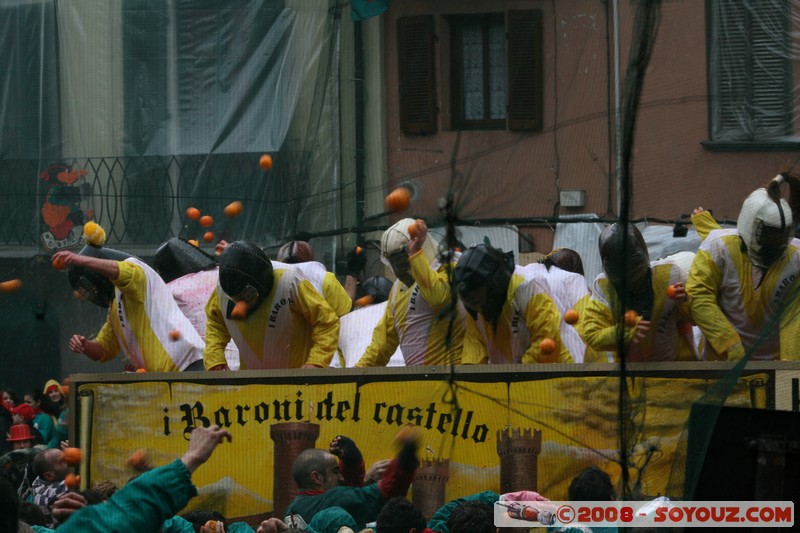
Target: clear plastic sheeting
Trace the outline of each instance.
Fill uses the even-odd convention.
[[[338,83],[341,6],[334,2],[173,2],[88,0],[79,2],[4,2],[0,34],[8,53],[0,102],[2,170],[13,188],[6,201],[15,225],[1,237],[6,244],[27,246],[37,245],[51,251],[75,240],[71,229],[92,218],[109,230],[109,244],[156,245],[173,235],[197,239],[203,234],[188,222],[183,211],[191,205],[218,219],[211,231],[228,239],[249,238],[270,245],[301,229],[312,232],[338,225],[340,176]],[[69,183],[36,176],[58,163],[82,174]],[[223,223],[222,208],[235,199],[246,205],[242,219]],[[258,166],[262,153],[271,154],[274,164],[267,173]],[[60,205],[39,217],[45,203]],[[54,188],[70,190],[55,199]]]
[[[7,255],[28,255],[72,245],[83,221],[93,218],[108,229],[110,244],[151,247],[174,235],[199,239],[204,234],[187,221],[183,210],[192,205],[219,219],[224,205],[236,199],[246,204],[242,219],[212,228],[216,237],[249,238],[274,247],[301,233],[311,234],[330,269],[342,254],[336,250],[392,223],[383,212],[383,195],[395,184],[412,179],[425,187],[409,215],[424,217],[433,225],[453,216],[468,222],[512,224],[545,236],[538,252],[547,253],[557,219],[585,211],[609,220],[620,215],[622,163],[621,108],[635,4],[585,1],[539,7],[544,51],[542,130],[523,134],[504,130],[508,88],[510,44],[497,41],[514,8],[513,3],[501,3],[508,13],[489,17],[485,44],[477,31],[475,15],[453,0],[429,5],[393,4],[386,14],[353,25],[348,4],[340,0],[267,0],[223,3],[83,0],[75,2],[9,0],[1,5],[0,39],[7,51],[0,88],[0,172],[8,184],[0,208],[9,218],[0,230],[0,244]],[[706,2],[707,10],[687,1],[660,6],[663,21],[653,43],[656,64],[643,91],[642,122],[636,132],[631,207],[632,219],[672,220],[692,207],[665,196],[670,180],[697,178],[682,188],[715,205],[722,219],[734,219],[742,198],[711,198],[714,179],[703,179],[720,165],[698,146],[719,150],[792,148],[798,90],[795,83],[797,3],[784,0]],[[437,73],[437,135],[398,135],[398,97],[405,80],[398,80],[395,21],[405,14],[433,12],[439,42],[433,64]],[[464,54],[469,103],[485,88],[488,126],[469,124],[461,132],[451,116],[454,81],[447,67],[458,58],[456,37],[462,24],[472,40]],[[52,164],[86,172],[70,184],[40,177]],[[582,192],[587,203],[579,210],[561,204],[561,192]],[[44,206],[55,187],[68,187],[57,211]],[[257,166],[261,153],[272,154],[274,165],[268,174]],[[662,141],[682,155],[665,165]],[[483,42],[490,63],[469,61]],[[709,117],[686,126],[669,116]],[[771,169],[792,164],[782,155],[770,159]],[[497,194],[497,179],[513,194]],[[691,39],[692,51],[678,48]]]
[[[314,78],[310,68],[316,66],[322,43],[306,36],[324,34],[325,15],[308,13],[304,16],[275,2],[261,1],[218,6],[189,3],[165,3],[163,10],[135,8],[136,2],[123,3],[122,16],[123,32],[123,50],[127,50],[123,75],[125,108],[130,110],[125,125],[125,152],[133,155],[206,154],[211,153],[276,152],[283,147],[302,92],[301,81]],[[153,55],[160,59],[154,66]]]

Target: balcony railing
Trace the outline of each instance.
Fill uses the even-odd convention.
[[[157,245],[173,236],[199,238],[207,231],[214,231],[217,238],[236,233],[235,237],[249,236],[268,235],[285,230],[282,225],[293,218],[307,193],[307,154],[302,152],[283,152],[273,155],[274,167],[266,174],[259,166],[259,153],[130,157],[65,158],[60,161],[0,160],[0,177],[6,186],[0,194],[0,212],[5,213],[0,229],[0,245],[52,249],[74,240],[84,222],[94,218],[106,231],[108,245],[145,246]],[[215,223],[209,228],[202,228],[186,218],[185,209],[191,205],[214,217]],[[236,220],[224,219],[223,208],[236,199],[245,204],[244,214]],[[70,176],[46,171],[53,164],[63,165],[73,171]]]

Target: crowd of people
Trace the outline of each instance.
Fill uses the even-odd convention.
[[[27,448],[34,446],[42,446],[46,448],[57,448],[68,439],[68,418],[67,397],[64,387],[58,381],[50,379],[40,388],[24,392],[22,397],[10,386],[0,385],[0,434],[10,436],[12,426],[25,426],[24,428],[18,427],[15,431],[15,437],[7,442],[0,442],[0,456],[12,449]]]
[[[307,532],[314,533],[496,533],[494,506],[497,501],[511,508],[519,502],[548,502],[547,498],[533,491],[525,490],[502,494],[486,491],[456,499],[445,504],[428,519],[406,497],[419,463],[417,458],[419,435],[412,431],[397,436],[398,453],[390,460],[380,461],[366,470],[361,452],[352,440],[344,436],[336,436],[327,450],[313,448],[304,450],[293,461],[292,474],[299,491],[285,511],[275,510],[273,516],[254,526],[228,519],[213,509],[199,509],[179,514],[198,493],[191,475],[209,459],[219,445],[232,439],[231,433],[217,426],[196,428],[191,434],[187,451],[179,459],[155,468],[144,468],[121,488],[104,481],[85,491],[78,491],[69,485],[65,453],[55,447],[38,451],[33,462],[36,474],[31,494],[21,494],[8,479],[0,475],[0,530],[6,532],[110,532],[123,531],[181,533]],[[577,474],[570,484],[569,499],[573,501],[612,501],[616,497],[609,475],[595,466]],[[553,523],[541,517],[530,522],[532,526]]]
[[[13,388],[0,385],[0,434],[5,436],[0,443],[0,479],[5,480],[23,500],[22,512],[27,517],[30,512],[31,520],[45,524],[54,524],[48,506],[68,489],[63,482],[68,473],[67,465],[62,460],[62,448],[68,447],[68,397],[65,387],[55,380],[48,380],[42,387],[25,392],[21,399]]]

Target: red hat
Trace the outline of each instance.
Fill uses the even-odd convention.
[[[34,438],[30,431],[30,427],[26,424],[17,424],[11,426],[10,431],[10,436],[7,440],[7,442],[33,440]]]
[[[35,416],[35,411],[33,407],[27,404],[21,404],[11,409],[11,415],[17,414],[21,416],[27,422],[32,422]]]

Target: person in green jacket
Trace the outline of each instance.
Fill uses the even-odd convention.
[[[149,471],[132,480],[104,503],[84,507],[74,512],[58,528],[58,533],[99,533],[141,531],[159,531],[163,523],[181,510],[198,492],[191,480],[192,473],[209,459],[216,447],[224,440],[231,440],[231,434],[217,425],[208,428],[198,427],[192,432],[187,452],[180,458],[168,464]],[[40,533],[54,531],[35,525],[34,530]]]

